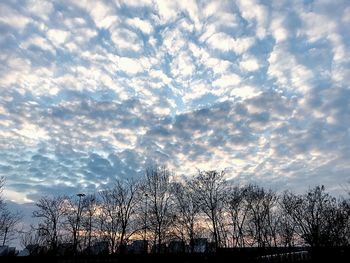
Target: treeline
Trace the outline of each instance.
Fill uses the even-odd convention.
[[[164,251],[164,247],[172,241],[177,241],[186,245],[188,252],[194,252],[196,243],[200,239],[208,239],[214,252],[217,248],[240,247],[289,247],[305,245],[315,247],[350,246],[350,197],[337,198],[328,194],[323,186],[317,186],[302,194],[296,194],[290,191],[280,193],[255,185],[238,186],[232,181],[226,181],[224,171],[199,171],[196,176],[189,178],[176,178],[172,172],[165,167],[151,167],[146,170],[144,178],[137,181],[116,179],[114,186],[94,194],[71,196],[42,197],[37,203],[33,216],[40,222],[21,237],[23,246],[38,245],[55,254],[61,244],[71,244],[74,253],[82,253],[88,251],[94,244],[103,242],[108,244],[109,253],[123,253],[133,240],[147,240],[152,246],[155,253]]]

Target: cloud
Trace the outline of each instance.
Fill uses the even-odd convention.
[[[121,57],[118,61],[117,69],[119,69],[127,73],[128,74],[135,74],[142,71],[143,69],[142,64],[138,61],[137,60],[125,57]]]
[[[252,57],[248,57],[246,56],[239,64],[241,69],[246,71],[253,72],[251,71],[256,71],[258,70],[260,66],[258,60],[256,58]]]
[[[244,19],[245,19],[250,23],[255,22],[256,24],[256,36],[260,39],[264,38],[266,35],[266,26],[268,19],[268,11],[266,7],[264,5],[258,4],[258,1],[252,0],[241,0],[237,2],[241,13]]]
[[[30,1],[23,7],[16,1],[0,4],[0,93],[0,175],[6,175],[8,184],[7,198],[22,203],[50,193],[75,193],[78,189],[93,192],[110,184],[117,177],[140,177],[148,163],[155,162],[167,164],[179,174],[192,175],[199,169],[228,169],[237,182],[249,183],[254,181],[281,189],[290,188],[299,190],[316,183],[325,183],[336,191],[349,173],[349,84],[348,11],[347,1],[341,1],[336,6],[326,1],[299,3],[287,1],[272,5],[262,1],[215,1],[203,2],[143,1],[66,1],[59,5],[55,2]]]
[[[239,38],[235,39],[231,37],[225,33],[219,32],[221,33],[216,33],[212,35],[211,35],[207,41],[208,44],[211,48],[218,49],[222,51],[233,51],[238,54],[241,54],[246,51],[253,45],[255,41],[254,38],[250,37]]]
[[[251,98],[257,95],[258,95],[259,91],[254,87],[250,86],[241,86],[243,87],[236,88],[231,91],[230,95],[233,96],[240,97],[244,99]]]
[[[48,38],[53,44],[57,46],[61,45],[66,42],[66,41],[69,36],[69,32],[63,30],[57,29],[51,29],[47,32]]]
[[[195,68],[195,65],[194,65],[190,56],[184,52],[181,52],[177,57],[173,59],[172,69],[171,71],[174,77],[187,78],[192,76],[194,72]]]
[[[82,1],[74,1],[74,4],[87,11],[98,28],[108,28],[112,25],[116,23],[118,21],[118,17],[114,15],[113,14],[115,10],[114,6],[106,4],[104,1],[95,1],[91,2],[91,1],[84,0]]]
[[[225,75],[224,75],[217,79],[213,82],[213,85],[217,87],[227,87],[234,86],[240,83],[241,81],[239,75],[232,73],[233,74]]]
[[[24,42],[21,44],[21,48],[24,49],[28,49],[33,46],[34,46],[46,51],[49,51],[54,54],[55,53],[55,49],[47,40],[47,39],[40,36],[33,36],[33,37],[28,39]]]
[[[290,91],[305,93],[311,88],[311,81],[313,77],[313,72],[304,65],[298,63],[294,55],[290,53],[282,46],[275,46],[268,59],[269,65],[268,71],[268,75],[275,79],[280,86],[292,90]]]
[[[277,43],[284,41],[287,39],[289,34],[283,24],[284,20],[284,18],[280,16],[276,17],[274,17],[271,22],[270,28],[271,32]]]
[[[126,22],[131,26],[136,28],[143,32],[144,34],[148,34],[152,33],[153,29],[152,25],[147,21],[141,19],[137,17],[135,18],[129,19],[128,18]]]
[[[158,12],[159,18],[160,16],[160,21],[162,24],[171,22],[172,21],[177,17],[177,11],[178,7],[176,1],[166,0],[164,1],[157,1],[156,6]]]
[[[18,30],[20,30],[24,29],[26,25],[30,22],[30,18],[20,13],[7,5],[6,6],[4,3],[0,4],[0,22],[3,23],[7,24],[8,26],[13,27]]]
[[[112,31],[111,35],[111,39],[118,49],[123,50],[130,50],[136,52],[137,52],[141,51],[143,46],[137,34],[129,30],[125,29],[119,29],[117,28]]]
[[[38,16],[43,19],[47,21],[48,20],[51,13],[52,12],[54,11],[54,4],[49,1],[43,0],[28,0],[30,1],[26,1],[27,7],[30,13],[34,16]]]

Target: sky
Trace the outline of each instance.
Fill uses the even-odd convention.
[[[45,195],[60,194],[90,193],[111,185],[116,178],[140,178],[149,164],[165,164],[179,176],[194,176],[198,170],[225,169],[227,177],[240,184],[256,183],[278,190],[302,191],[317,184],[323,184],[332,193],[341,193],[350,178],[350,2],[346,0],[303,0],[171,1],[128,0],[124,1],[33,1],[5,0],[0,3],[0,174],[7,178],[3,197],[18,205],[32,202]]]

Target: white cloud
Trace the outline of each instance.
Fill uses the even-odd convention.
[[[84,45],[88,44],[91,39],[97,36],[97,32],[93,29],[86,27],[77,27],[79,28],[75,28],[71,33],[71,37],[69,42],[68,40],[65,45],[67,48],[73,52],[80,50],[80,51],[85,49]]]
[[[217,14],[220,9],[221,6],[220,3],[221,2],[215,1],[211,2],[208,2],[204,8],[203,12],[205,16],[205,17],[209,17],[213,15]]]
[[[171,71],[172,73],[175,77],[188,78],[192,76],[194,72],[195,68],[195,66],[191,58],[187,53],[183,52],[174,58],[171,67]]]
[[[162,1],[158,1],[156,2],[156,6],[158,10],[158,14],[160,18],[160,23],[163,24],[168,23],[174,20],[177,16],[178,6],[176,1],[168,0],[164,0]]]
[[[73,0],[74,4],[79,7],[87,11],[90,15],[96,26],[96,27],[101,28],[110,28],[111,26],[116,24],[119,20],[118,16],[116,16],[114,3],[111,2],[113,1],[100,1],[80,0]],[[66,0],[66,3],[68,6],[71,5],[72,0]]]
[[[247,85],[232,89],[230,93],[231,96],[241,97],[243,99],[248,99],[256,96],[260,94],[260,93],[256,88],[256,87],[251,86]]]
[[[346,9],[345,7],[342,18],[342,22],[346,23],[350,23],[350,7],[347,7]]]
[[[306,93],[310,88],[310,82],[313,77],[312,71],[305,66],[298,63],[294,56],[287,51],[284,46],[276,45],[268,58],[269,66],[267,74],[272,78],[275,78],[280,87],[282,87],[285,89],[289,89],[303,93]]]
[[[170,113],[170,109],[168,108],[156,106],[153,109],[154,113],[158,115],[162,115],[165,116],[169,114]]]
[[[3,192],[4,195],[7,200],[12,200],[10,201],[20,204],[31,203],[34,201],[32,200],[27,198],[27,193],[25,193],[15,190],[10,189],[6,187]]]
[[[113,42],[119,49],[124,50],[131,50],[137,52],[141,51],[143,47],[142,43],[137,34],[129,30],[120,28],[122,29],[114,29],[111,33],[111,39]]]
[[[31,20],[31,19],[21,14],[17,11],[11,8],[4,4],[0,4],[0,22],[4,23],[19,30],[23,29]]]
[[[258,4],[256,0],[239,0],[237,3],[240,9],[242,16],[249,22],[254,19],[256,22],[256,35],[259,39],[263,39],[265,37],[266,33],[266,26],[268,18],[268,13],[267,9],[264,5]]]
[[[331,77],[334,82],[343,83],[350,79],[348,79],[348,75],[347,64],[350,60],[349,58],[350,52],[347,47],[344,43],[344,39],[345,35],[341,33],[342,22],[340,22],[341,17],[331,16],[314,12],[301,12],[300,17],[304,26],[300,29],[300,33],[307,36],[308,40],[311,44],[317,41],[327,41],[331,45],[331,49],[333,54],[333,58],[331,72]],[[343,12],[346,13],[346,10]]]
[[[147,34],[151,34],[153,30],[153,28],[149,21],[140,19],[141,18],[136,17],[134,18],[125,20],[131,26],[140,30],[144,33]]]
[[[112,12],[111,8],[112,7],[108,6],[101,1],[92,1],[89,5],[90,13],[97,27],[101,28],[110,26],[111,18],[113,18],[113,16],[107,16],[110,15]]]
[[[209,58],[202,58],[201,62],[212,70],[216,74],[223,74],[229,72],[229,69],[232,63],[226,60],[219,59],[211,57],[207,57]]]
[[[48,134],[45,129],[42,128],[32,123],[25,123],[27,122],[23,123],[21,128],[13,131],[21,136],[22,136],[32,140],[38,140],[36,141],[48,139]]]
[[[120,22],[118,17],[113,15],[112,15],[104,17],[100,21],[99,19],[98,26],[98,27],[102,28],[106,28],[109,29],[110,27],[118,25],[119,21]]]
[[[241,79],[239,75],[232,73],[230,74],[224,75],[212,82],[214,87],[220,87],[218,88],[224,87],[222,88],[230,87],[238,85],[241,81]]]
[[[34,45],[44,50],[46,50],[51,52],[54,54],[55,52],[55,50],[54,47],[47,41],[48,40],[37,35],[28,39],[20,45],[22,49],[26,49],[30,47],[32,45]]]
[[[217,29],[215,25],[216,24],[209,23],[211,24],[207,24],[204,28],[204,30],[199,39],[199,41],[204,42],[205,42],[212,36],[216,33]]]
[[[322,39],[327,38],[328,34],[335,32],[337,28],[335,21],[329,19],[325,16],[321,14],[313,13],[312,12],[306,13],[305,14],[304,12],[300,14],[300,18],[302,19],[304,25],[301,29],[301,32],[307,36],[310,43],[311,42],[315,42]]]
[[[335,33],[331,33],[328,37],[333,46],[333,50],[332,48],[333,54],[333,59],[335,63],[350,61],[346,50],[345,44],[344,46],[342,38],[339,34]]]
[[[50,1],[42,0],[30,0],[26,2],[27,8],[34,16],[38,16],[45,20],[49,20],[49,16],[53,10],[53,5]]]
[[[175,56],[179,53],[181,49],[183,49],[187,46],[188,42],[180,30],[176,29],[172,30],[166,30],[163,34],[163,41],[162,50],[163,50],[169,54]]]
[[[223,27],[228,27],[235,28],[238,26],[239,22],[239,20],[236,15],[228,12],[221,12],[216,15],[216,19],[213,21],[214,25],[218,28]]]
[[[186,31],[191,33],[193,32],[195,27],[194,26],[192,22],[187,19],[182,19],[182,20],[178,22],[178,25],[180,29],[181,27],[181,31]]]
[[[197,4],[195,0],[189,0],[185,1],[179,1],[178,3],[180,8],[189,15],[190,18],[193,22],[194,26],[196,30],[200,30],[201,26],[201,24],[199,16],[199,12]]]
[[[202,80],[194,80],[196,81],[192,81],[190,85],[187,87],[182,96],[183,101],[187,104],[188,103],[203,96],[204,95],[209,93],[211,89],[211,85],[209,85]]]
[[[270,26],[270,28],[271,32],[277,43],[284,41],[288,38],[288,32],[283,23],[284,18],[281,16],[279,16],[274,18],[273,19]]]
[[[125,57],[120,57],[118,61],[117,69],[119,69],[127,73],[128,74],[135,74],[140,72],[143,71],[143,67],[142,66],[139,62],[138,60]]]
[[[250,37],[246,37],[238,38],[235,39],[225,33],[219,32],[221,33],[216,33],[209,37],[207,41],[208,45],[212,48],[221,50],[222,51],[231,51],[231,50],[238,54],[241,54],[246,51],[253,45],[255,41],[254,38]]]
[[[259,63],[257,59],[253,57],[244,57],[242,61],[239,64],[241,69],[246,71],[250,71],[250,72],[258,70],[260,66],[259,67]]]
[[[137,7],[151,6],[155,3],[154,2],[153,0],[132,0],[134,1],[126,0],[116,0],[119,2],[123,4],[128,6]]]
[[[153,70],[153,69],[149,71],[149,75],[153,78],[160,79],[164,84],[168,84],[172,81],[171,78],[170,78],[165,74],[164,73],[162,70]]]
[[[58,29],[50,29],[47,33],[48,38],[53,44],[57,46],[62,44],[65,43],[70,34],[68,31],[66,31]]]

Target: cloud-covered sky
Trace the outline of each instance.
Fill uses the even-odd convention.
[[[350,178],[350,2],[346,0],[300,0],[174,1],[127,0],[123,1],[71,1],[8,0],[0,2],[0,172],[7,180],[5,198],[18,203],[30,202],[45,194],[73,194],[79,191],[90,192],[110,184],[116,176],[124,178],[140,176],[149,163],[166,164],[179,175],[194,175],[197,169],[226,169],[228,177],[241,183],[255,182],[277,189],[303,190],[315,184],[322,184],[337,193]]]

